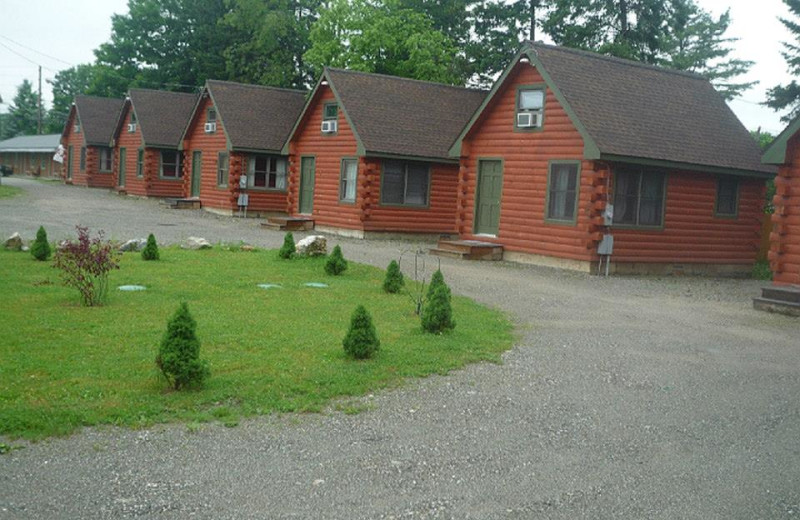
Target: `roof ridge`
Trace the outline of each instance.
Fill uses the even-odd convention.
[[[145,92],[152,92],[162,94],[176,94],[186,96],[190,96],[195,97],[199,95],[198,93],[194,92],[182,92],[166,90],[155,89],[141,88],[135,87],[133,88],[129,88],[128,91],[129,93],[134,91]]]
[[[486,90],[472,88],[465,86],[451,85],[433,81],[410,78],[380,73],[376,73],[331,67],[325,67],[325,70],[328,70],[350,74],[369,76],[381,77],[400,81],[425,84],[464,91],[477,92],[481,92],[486,93]]]
[[[697,73],[688,71],[683,71],[623,58],[601,54],[593,51],[543,43],[545,42],[533,42],[526,40],[525,44],[535,51],[539,46],[557,51],[581,55],[586,57],[615,63],[623,65],[651,70],[664,73],[671,74],[704,81],[708,81],[708,79]]]
[[[309,91],[297,89],[293,89],[282,87],[276,87],[272,86],[255,84],[236,82],[226,80],[208,79],[206,83],[221,83],[225,84],[238,86],[243,87],[248,87],[269,90],[281,91],[305,94]]]

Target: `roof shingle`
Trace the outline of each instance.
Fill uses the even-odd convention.
[[[132,105],[135,111],[145,145],[149,147],[163,147],[176,148],[180,145],[181,137],[191,115],[198,97],[197,94],[182,93],[144,89],[131,89],[129,93]]]
[[[36,135],[20,136],[5,140],[0,141],[0,152],[51,152],[56,150],[60,142],[61,134],[48,134],[46,135]]]
[[[79,95],[75,97],[75,105],[81,124],[86,144],[90,145],[109,146],[113,136],[121,109],[125,101],[121,99]]]

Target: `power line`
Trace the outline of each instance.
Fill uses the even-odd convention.
[[[50,55],[44,53],[25,45],[18,42],[1,34],[0,33],[0,37],[15,44],[28,50],[48,58],[62,63],[73,67],[73,64]]]
[[[14,54],[34,65],[38,67],[41,67],[53,73],[57,73],[58,71],[45,66],[41,65],[35,61],[34,61],[15,50],[4,43],[0,41],[0,46],[5,48]]]

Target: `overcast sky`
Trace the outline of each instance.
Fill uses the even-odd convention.
[[[127,0],[73,0],[67,3],[62,0],[2,0],[2,26],[0,30],[0,96],[3,102],[0,106],[0,111],[6,112],[19,84],[26,78],[37,84],[37,64],[42,66],[44,100],[48,107],[52,97],[46,79],[52,79],[57,71],[75,64],[92,62],[94,48],[109,40],[111,27],[111,14],[127,12]],[[751,131],[759,127],[766,131],[777,133],[785,126],[779,121],[779,115],[759,104],[764,101],[766,89],[789,81],[786,65],[780,54],[781,48],[780,42],[790,40],[790,34],[778,20],[778,16],[788,16],[788,10],[781,0],[696,0],[700,6],[716,15],[730,7],[732,20],[728,35],[741,38],[735,45],[735,57],[756,62],[743,80],[761,82],[731,103],[731,108]]]

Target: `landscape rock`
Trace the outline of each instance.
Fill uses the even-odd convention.
[[[16,232],[10,236],[4,243],[5,249],[10,250],[18,251],[22,250],[23,245],[23,241],[19,233]]]
[[[182,249],[196,250],[203,249],[209,249],[213,246],[205,238],[189,236],[186,240],[181,246]]]
[[[317,235],[312,235],[301,240],[296,243],[296,254],[303,256],[321,256],[327,254],[327,242],[325,237]]]
[[[147,241],[146,239],[132,239],[125,242],[117,249],[121,252],[142,251],[146,245]]]
[[[250,252],[255,250],[255,247],[251,245],[245,244],[246,245],[242,245],[240,249],[241,251]]]

